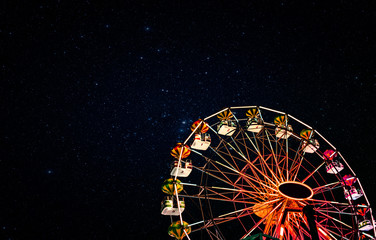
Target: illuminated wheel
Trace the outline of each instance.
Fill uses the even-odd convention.
[[[175,158],[169,179],[164,182],[162,189],[168,195],[162,203],[161,214],[171,216],[172,224],[179,224],[179,234],[170,235],[178,239],[186,238],[199,239],[245,239],[260,233],[279,239],[375,239],[374,220],[368,199],[359,180],[339,151],[318,132],[305,123],[286,113],[263,107],[245,106],[227,108],[194,123],[191,128],[192,132],[184,142],[179,144],[171,151],[171,155]]]

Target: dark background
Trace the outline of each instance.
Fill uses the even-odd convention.
[[[0,239],[169,239],[167,232],[169,218],[160,215],[161,184],[168,175],[171,158],[169,152],[176,142],[184,140],[188,136],[190,123],[228,106],[259,105],[287,112],[314,127],[341,151],[361,181],[372,206],[376,204],[375,128],[376,52],[375,25],[376,9],[374,1],[206,1],[201,3],[188,1],[126,1],[97,3],[93,1],[23,1],[23,3],[8,1],[1,4],[0,47],[1,55],[0,118]]]

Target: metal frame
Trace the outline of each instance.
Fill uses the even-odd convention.
[[[320,149],[309,156],[302,149],[303,138],[294,133],[287,139],[277,138],[274,131],[275,127],[268,115],[285,115],[293,124],[294,129],[304,128],[312,129],[321,145],[336,150],[346,168],[344,172],[356,175],[342,155],[328,140],[310,126],[296,118],[286,113],[261,106],[242,106],[223,109],[207,117],[202,120],[209,123],[209,130],[216,145],[211,147],[206,151],[191,150],[197,161],[193,157],[193,171],[201,171],[201,180],[192,178],[190,182],[181,182],[187,189],[179,194],[175,191],[176,199],[183,197],[190,200],[198,206],[202,220],[191,222],[192,232],[206,230],[210,239],[225,239],[220,230],[222,226],[235,221],[241,224],[242,239],[248,239],[247,237],[260,231],[277,239],[303,239],[309,236],[308,225],[301,212],[302,208],[307,204],[313,205],[317,214],[317,223],[320,239],[357,239],[363,236],[374,239],[376,235],[375,228],[365,233],[357,231],[357,223],[362,220],[356,215],[357,201],[346,201],[343,195],[342,173],[328,174],[324,171],[326,163],[322,152],[326,149]],[[278,190],[278,185],[291,181],[307,185],[312,188],[313,196],[308,199],[296,200],[280,194]],[[237,131],[230,137],[219,135],[214,128],[218,123],[214,116],[226,110],[232,111],[237,124]],[[247,132],[245,127],[247,119],[237,117],[234,111],[239,112],[251,108],[257,108],[265,125],[264,129],[258,134]],[[204,122],[201,122],[182,144],[186,145],[190,142],[195,130]],[[179,215],[179,219],[183,225],[183,215],[191,210],[187,201],[185,212]],[[366,217],[375,225],[371,207]],[[370,205],[358,178],[359,189],[363,190],[366,207]],[[216,207],[220,204],[226,205],[224,212]],[[178,166],[181,166],[182,160],[180,156]]]

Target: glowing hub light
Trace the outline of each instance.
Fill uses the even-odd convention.
[[[311,188],[307,185],[299,182],[288,181],[281,183],[278,187],[279,193],[285,197],[290,199],[297,200],[302,200],[309,199],[313,196],[313,192]]]
[[[280,238],[282,238],[284,233],[284,228],[285,227],[281,226],[280,231]]]

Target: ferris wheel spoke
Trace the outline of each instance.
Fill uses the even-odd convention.
[[[357,214],[352,211],[353,206],[349,204],[341,204],[339,203],[335,204],[326,202],[324,203],[320,203],[319,205],[315,205],[315,210],[318,211],[322,212],[339,214],[350,215],[355,215]]]
[[[204,168],[202,171],[207,174],[214,177],[215,176],[217,175],[214,175],[219,173],[219,174],[226,179],[227,182],[232,183],[229,185],[234,186],[234,184],[233,180],[230,179],[231,175],[236,175],[238,171],[225,165],[222,163],[212,160],[207,163],[211,165],[209,166],[212,166],[216,169]],[[219,167],[221,166],[225,168],[225,169],[230,171],[231,172],[224,171]],[[215,178],[219,178],[221,177],[217,177]]]
[[[241,135],[241,139],[236,139],[244,148],[247,153],[248,158],[250,159],[250,155],[248,154],[252,153],[258,155],[258,152],[260,152],[259,147],[257,141],[253,142],[250,137],[249,137],[247,132],[242,129],[239,131]],[[248,143],[249,140],[249,142],[253,148],[250,147]],[[255,140],[255,136],[253,132],[253,137]]]
[[[273,158],[275,162],[277,170],[278,170],[279,176],[280,177],[278,183],[282,181],[284,181],[283,175],[279,167],[279,165],[277,161],[277,158],[276,158],[274,150],[270,140],[270,136],[269,136],[270,134],[268,130],[265,130],[265,131],[267,138]]]
[[[206,222],[206,224],[199,229],[208,228],[213,226],[231,221],[235,219],[239,219],[251,215],[260,208],[262,208],[263,205],[279,201],[282,199],[278,198],[267,202],[268,203],[264,203],[256,208],[253,206],[236,210],[231,212],[225,213],[222,214],[217,217],[213,217],[212,219],[200,221],[195,223],[189,224],[192,226],[201,224]],[[276,205],[276,210],[280,205],[282,202],[277,206]],[[267,216],[263,219],[265,220],[268,216]],[[268,215],[272,213],[271,211]]]
[[[300,169],[304,159],[304,151],[303,154],[298,154],[300,155],[300,159],[298,161],[297,165],[292,168],[291,174],[293,177],[293,181],[296,181],[296,179],[298,175]]]
[[[273,170],[272,170],[267,162],[267,159],[265,159],[259,148],[255,146],[255,145],[250,138],[247,133],[244,134],[248,137],[247,138],[252,145],[256,151],[258,156],[257,157],[254,162],[250,162],[249,164],[254,168],[257,168],[254,163],[258,158],[259,160],[261,171],[263,176],[267,176],[269,174],[273,177],[275,181],[274,182],[271,178],[270,181],[272,182],[279,183],[280,179],[278,179]],[[270,158],[272,156],[267,156],[267,158]],[[275,184],[274,184],[275,186],[277,185]]]
[[[344,234],[341,233],[341,231],[338,233],[328,228],[317,222],[316,223],[318,227],[318,232],[322,234],[324,237],[324,239],[332,239],[330,238],[337,239],[335,236],[339,237],[340,239],[349,240],[351,239],[345,237]],[[329,238],[328,237],[329,234]]]
[[[234,147],[230,145],[243,159],[248,159],[242,151],[236,142],[232,136],[231,139],[233,143],[236,147],[235,149]]]
[[[351,213],[342,211],[326,210],[316,210],[316,212],[327,213],[331,213],[338,214],[349,215],[354,216],[357,214],[350,212]]]
[[[322,193],[327,191],[331,191],[333,190],[341,187],[341,182],[337,181],[337,182],[330,183],[322,186],[317,187],[313,189],[312,188],[313,194],[314,197],[317,194]]]
[[[214,226],[215,226],[228,222],[238,219],[238,217],[226,217],[222,218],[215,218],[203,221],[201,221],[197,223],[193,223],[193,225],[197,225],[200,224],[205,223],[204,225],[194,230],[192,230],[192,232],[199,231],[206,229],[208,229]]]
[[[236,169],[224,158],[217,152],[216,152],[218,156],[228,164],[229,165],[226,165],[220,162],[213,160],[209,158],[205,158],[209,164],[210,164],[216,168],[217,170],[216,172],[221,174],[222,176],[226,178],[228,182],[231,182],[231,185],[235,185],[234,184],[228,177],[228,175],[237,175],[241,173]],[[223,171],[220,170],[220,167],[218,167],[221,166],[231,171],[231,173],[227,173]],[[204,169],[200,169],[202,172],[207,173],[211,171],[211,170],[206,168]],[[218,177],[213,174],[208,174],[210,175],[217,178]],[[247,177],[249,177],[248,175]]]
[[[298,231],[292,227],[292,224],[287,224],[283,226],[285,227],[283,228],[287,229],[287,231],[285,235],[287,235],[287,234],[291,236],[293,240],[294,239],[299,239],[298,237],[299,231]],[[302,238],[304,237],[300,236],[301,239],[304,239]],[[291,238],[286,238],[289,239]]]
[[[288,202],[286,199],[283,204],[281,208],[278,212],[280,213],[278,217],[277,223],[274,231],[274,235],[272,236],[278,237],[278,236],[280,233],[281,229],[282,219],[285,213],[285,210]]]
[[[235,189],[212,186],[210,187],[205,186],[205,190],[206,189],[217,194],[221,195],[225,194],[223,193],[218,192],[219,190],[226,191],[225,193],[228,194],[234,194],[234,192],[239,193],[247,194],[247,197],[252,198],[250,199],[257,197],[262,197],[265,195],[267,195],[267,197],[276,197],[280,195],[276,194],[264,193],[261,192],[245,190],[246,189]],[[236,198],[232,198],[230,199],[234,199]],[[202,187],[201,185],[200,187]]]
[[[268,182],[268,183],[274,185],[276,188],[277,186],[273,180],[268,177],[265,173],[258,168],[247,159],[245,157],[245,159],[251,168],[249,169],[253,172],[254,176],[259,177],[258,173],[259,175],[260,173],[262,177],[269,181]],[[232,169],[243,176],[249,178],[249,175],[245,174],[242,173],[234,169]],[[263,185],[269,188],[271,188],[271,187],[267,185]],[[261,177],[259,180],[261,181]]]
[[[255,229],[259,227],[259,225],[265,221],[270,215],[274,213],[274,211],[280,207],[283,203],[284,202],[281,202],[276,206],[267,214],[252,227],[242,238],[242,239],[248,237]]]
[[[220,157],[221,159],[222,160],[231,168],[234,170],[239,170],[238,166],[237,166],[236,162],[233,158],[232,155],[224,152],[222,152],[218,150],[216,150],[211,147],[210,148],[211,150],[216,153],[216,155]],[[220,153],[226,154],[231,157],[231,158],[234,163],[234,165],[231,164],[227,161],[225,157],[223,157]]]
[[[279,183],[279,179],[277,177],[274,172],[266,162],[266,160],[264,158],[262,153],[261,153],[259,148],[255,146],[251,139],[249,137],[247,133],[245,133],[245,134],[257,152],[258,156],[258,157],[260,160],[261,166],[266,168],[269,171],[264,170],[263,173],[263,175],[271,174],[271,175],[275,180],[278,184]],[[251,166],[254,166],[252,163]]]
[[[221,171],[208,170],[206,169],[196,168],[198,169],[204,173],[218,180],[219,180],[227,185],[228,185],[237,189],[244,192],[244,193],[251,192],[258,192],[260,191],[256,191],[258,187],[251,182],[247,182],[250,184],[246,187],[250,187],[255,191],[250,191],[243,188],[238,185],[233,183],[232,181],[227,178],[227,180],[214,174],[215,173],[219,173],[227,177],[225,173]],[[271,196],[274,194],[270,192],[272,191],[276,192],[277,190],[273,188],[269,188],[272,189],[268,191],[268,195]],[[269,186],[261,182],[259,182],[257,183],[265,187],[269,187]],[[236,171],[236,174],[242,175],[243,176],[244,174],[241,173]],[[248,178],[250,178],[252,179],[252,177],[248,175],[245,175]],[[253,179],[255,181],[257,181],[257,179]]]
[[[269,191],[277,192],[276,188],[271,187],[269,183],[271,182],[266,182],[259,178],[255,178],[248,174],[245,174],[233,168],[231,168],[215,160],[207,162],[209,163],[217,169],[216,173],[219,173],[224,176],[227,180],[224,179],[214,174],[210,170],[204,169],[200,169],[200,171],[204,172],[204,173],[209,175],[230,185],[231,186],[235,186],[235,185],[232,181],[228,179],[228,176],[222,171],[218,169],[220,168],[214,164],[217,164],[226,168],[231,171],[246,179],[251,187],[255,189],[259,188],[257,187],[260,187],[253,184],[256,183],[261,186],[265,188],[269,189]],[[259,176],[255,172],[253,176]]]
[[[289,181],[289,146],[288,142],[289,143],[288,139],[286,139],[286,149],[285,153],[286,163],[286,180]]]
[[[300,168],[303,162],[304,158],[305,152],[300,149],[302,149],[301,146],[302,145],[300,142],[299,146],[295,152],[295,154],[294,158],[291,163],[291,166],[289,171],[290,173],[290,179],[293,179],[291,180],[296,181],[296,178],[298,174]]]
[[[304,183],[318,171],[321,167],[325,165],[325,162],[323,162],[313,171],[305,178],[300,182],[303,183]]]
[[[335,206],[343,206],[341,207],[352,206],[348,203],[344,203],[327,200],[324,200],[311,198],[311,199],[304,201],[302,201],[306,204],[313,205],[316,207],[317,204],[321,204],[319,205],[326,204],[331,204]],[[308,202],[309,200],[309,204]]]
[[[200,228],[195,231],[199,230],[212,227],[215,225],[217,225],[225,223],[233,220],[238,219],[249,216],[249,215],[253,214],[253,206],[251,207],[245,208],[226,213],[224,213],[217,217],[213,217],[212,219],[205,220],[190,224],[192,225],[190,226],[198,225],[203,223],[207,223]]]
[[[257,203],[258,202],[254,202],[247,200],[248,201],[243,200],[223,198],[221,198],[215,195],[216,196],[205,196],[204,194],[200,195],[194,195],[184,194],[180,194],[181,197],[196,199],[206,200],[219,201],[233,203],[251,204]]]
[[[216,168],[218,170],[212,170],[213,172],[217,172],[222,173],[220,174],[224,176],[223,177],[227,179],[227,181],[231,183],[231,181],[226,174],[230,175],[233,174],[237,174],[236,171],[233,166],[226,161],[229,165],[230,166],[226,166],[210,158],[204,156],[200,153],[197,153],[200,155],[206,160],[207,164],[210,164]],[[220,170],[214,163],[215,163],[219,164],[232,171],[231,173],[227,173]],[[207,172],[210,171],[210,170],[194,166],[193,167],[203,172]],[[194,152],[196,152],[195,150]]]
[[[306,226],[307,224],[301,213],[298,213],[294,212],[290,214],[288,214],[287,218],[287,222],[288,224],[286,225],[289,230],[289,233],[292,233],[292,235],[296,235],[292,238],[294,239],[298,239],[296,236],[299,235],[300,239],[304,240],[306,236],[307,237],[310,238],[310,234],[308,232],[302,225],[303,222]]]
[[[247,174],[248,177],[246,178],[242,176],[244,175],[239,174],[238,177],[234,183],[238,185],[244,185],[239,182],[242,180],[243,180],[248,184],[243,186],[246,187],[250,187],[254,190],[260,192],[266,193],[270,193],[270,192],[269,188],[265,187],[269,185],[268,182],[265,182],[258,177],[257,178],[251,177],[254,176],[259,176],[256,174],[252,174],[254,175]],[[241,171],[243,173],[245,173],[250,167],[249,165],[245,165]],[[264,183],[265,184],[260,184],[260,183]]]
[[[320,211],[318,211],[319,214],[325,217],[325,219],[328,219],[341,224],[343,226],[347,227],[348,229],[352,229],[352,226],[349,225],[339,220],[338,219],[331,216]]]

